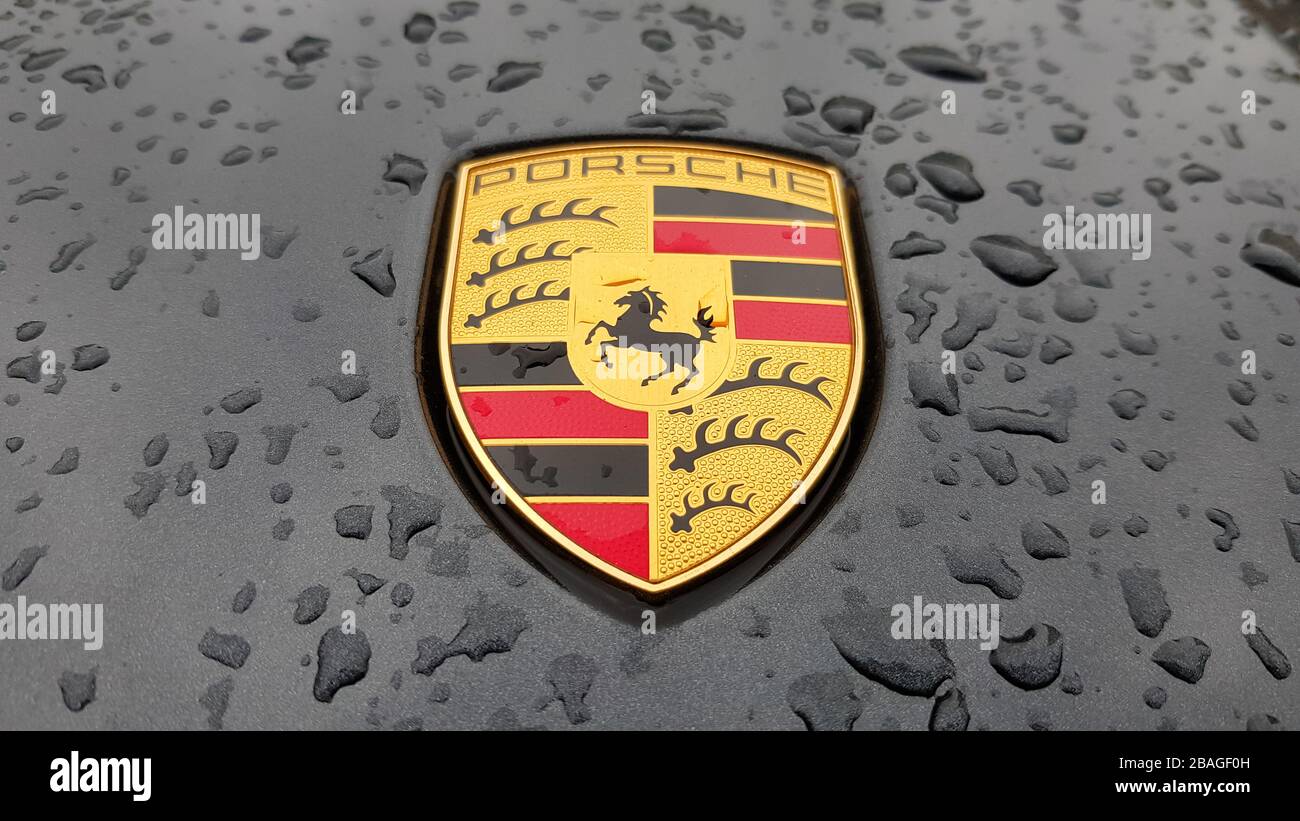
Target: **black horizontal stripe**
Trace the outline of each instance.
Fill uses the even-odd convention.
[[[818,265],[789,262],[768,262],[733,260],[731,264],[733,293],[737,296],[793,297],[823,299],[846,299],[844,276],[841,266],[836,265]]]
[[[648,445],[565,444],[561,445],[504,445],[487,447],[488,454],[515,488],[525,496],[646,496],[648,492]]]
[[[580,383],[568,361],[566,344],[562,342],[538,342],[534,343],[469,343],[452,345],[452,360],[456,384],[463,387],[505,385],[571,385]]]
[[[719,190],[669,186],[656,186],[654,190],[654,208],[656,216],[731,217],[735,218],[780,219],[814,221],[834,221],[831,213],[779,200]]]

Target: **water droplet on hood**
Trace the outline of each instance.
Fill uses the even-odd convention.
[[[1300,246],[1293,232],[1285,233],[1269,227],[1263,227],[1251,230],[1247,241],[1240,250],[1240,258],[1253,267],[1287,284],[1300,287]]]
[[[982,82],[988,77],[984,70],[968,62],[956,54],[946,49],[933,46],[917,46],[903,49],[898,55],[903,62],[915,70],[939,79],[967,82]]]
[[[1058,268],[1057,262],[1040,249],[1018,238],[1005,235],[985,235],[977,238],[971,242],[970,249],[983,265],[1006,282],[1021,287],[1029,287],[1039,283]]]
[[[532,80],[542,76],[542,64],[507,61],[500,64],[496,75],[488,81],[487,90],[496,93],[505,92],[519,87]]]
[[[945,197],[956,202],[969,202],[980,199],[984,194],[984,190],[974,176],[972,166],[968,158],[949,152],[938,152],[925,157],[917,162],[917,169],[921,176]]]

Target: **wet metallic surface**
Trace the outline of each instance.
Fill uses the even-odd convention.
[[[201,728],[214,721],[226,728],[571,726],[554,693],[586,703],[592,727],[804,727],[806,675],[836,673],[855,694],[814,687],[820,709],[858,711],[854,729],[926,728],[936,700],[870,679],[850,665],[858,602],[1000,602],[1005,637],[1049,624],[1064,644],[1060,678],[1032,692],[1012,684],[971,641],[947,644],[973,728],[1242,728],[1266,715],[1293,729],[1300,721],[1296,679],[1276,680],[1239,630],[1246,609],[1293,664],[1300,656],[1300,568],[1283,523],[1300,517],[1285,471],[1300,470],[1292,397],[1300,375],[1295,346],[1299,290],[1241,260],[1251,225],[1295,226],[1294,112],[1300,109],[1293,57],[1230,3],[887,3],[878,22],[846,14],[839,4],[705,3],[735,24],[704,31],[675,5],[641,12],[585,3],[488,4],[463,19],[440,18],[427,46],[403,38],[415,4],[387,1],[373,11],[325,2],[287,14],[163,2],[107,31],[70,6],[5,11],[4,35],[33,34],[0,55],[0,157],[8,184],[0,249],[0,327],[46,321],[40,337],[4,342],[5,363],[50,347],[68,364],[62,389],[5,378],[0,437],[26,440],[15,452],[0,451],[0,566],[34,545],[50,549],[5,600],[104,602],[106,647],[92,654],[73,642],[6,642],[1,648],[0,727]],[[422,422],[410,350],[439,178],[470,150],[541,140],[692,130],[704,137],[810,152],[839,165],[861,195],[888,344],[876,433],[846,491],[807,539],[742,591],[651,637],[549,581],[493,533],[454,483]],[[978,236],[1011,235],[1035,243],[1043,214],[1069,205],[1094,210],[1152,212],[1157,235],[1150,263],[1102,254],[1108,274],[1057,250],[1058,268],[1040,285],[1019,289],[992,273],[967,250]],[[132,252],[149,244],[149,219],[182,203],[190,211],[257,211],[287,246],[248,263],[233,252]],[[916,197],[896,197],[883,184],[888,169],[941,151],[969,157],[984,197],[958,204],[954,223],[924,205],[938,188],[919,178]],[[351,607],[372,648],[367,676],[323,702],[312,696],[322,634]],[[1068,441],[971,429],[970,409],[1003,406],[1045,412],[1040,396],[1073,387]],[[959,415],[920,406],[908,370],[963,340]],[[1136,569],[1156,570],[1171,613],[1156,639],[1139,632],[1124,595]],[[1212,652],[1198,683],[1179,681],[1152,659],[1168,639],[1200,639]],[[447,656],[427,677],[410,672],[418,641],[432,634],[456,650],[486,634],[511,650]],[[1022,525],[1049,521],[1069,538],[1071,557],[1038,561],[1022,549]],[[251,644],[247,661],[233,670],[199,651],[208,628]],[[349,269],[386,248],[397,287],[387,299]],[[569,692],[553,661],[577,652],[600,671],[584,693]],[[896,299],[911,289],[938,309],[916,343]],[[66,707],[59,677],[96,671],[95,699],[77,713]],[[945,252],[898,260],[888,249],[914,229],[946,244]],[[369,539],[341,538],[336,511],[374,505]],[[318,584],[330,590],[326,614],[298,625],[292,600]],[[335,380],[342,350],[356,350],[369,390],[348,402],[360,385]],[[204,507],[173,492],[187,462],[208,486]],[[851,134],[854,110],[823,105],[841,95],[875,106],[864,134]],[[207,433],[238,434],[228,466],[212,470]],[[671,86],[654,119],[639,112],[650,74]],[[112,355],[96,370],[74,370],[72,349],[93,343]],[[238,415],[220,408],[222,397],[256,385],[264,399]],[[398,538],[436,514],[437,522],[391,559],[390,508]],[[1108,400],[1127,388],[1146,396],[1134,418],[1124,419]],[[988,349],[1025,331],[1035,340],[1025,359]],[[1001,600],[986,586],[959,582],[972,564],[991,567]],[[370,88],[356,117],[338,115],[340,91]],[[40,123],[39,91],[56,89],[62,121]],[[1217,170],[1219,182],[1184,183],[1178,172],[1196,161]],[[144,466],[145,445],[164,432],[171,445],[157,467]],[[161,485],[159,498],[138,518],[123,500]],[[396,435],[377,435],[384,400],[401,412]],[[1025,179],[1042,187],[1039,208],[1006,189]],[[268,464],[267,447],[293,426],[287,459]],[[70,53],[44,69],[19,64],[55,46]],[[1052,125],[1086,125],[1081,143],[1058,143]],[[1243,348],[1257,351],[1260,375],[1243,377],[1237,367]],[[350,568],[388,580],[364,597]],[[319,60],[308,46],[286,52],[306,34],[330,40]],[[1243,87],[1261,95],[1257,116],[1238,113]],[[65,474],[46,473],[74,445],[79,466]],[[1221,515],[1225,510],[1241,534],[1219,549]],[[258,594],[242,614],[230,602],[250,580]],[[790,115],[789,86],[810,97],[813,108]],[[1108,505],[1089,504],[1092,479],[1107,480]],[[940,114],[939,93],[957,90],[958,114]],[[1014,456],[1017,479],[1006,479],[995,445]],[[1143,702],[1153,685],[1169,691],[1159,711]],[[909,657],[919,680],[943,663]],[[410,605],[392,603],[399,582],[415,588]],[[69,191],[23,202],[23,193],[46,186]],[[293,497],[277,505],[269,489],[287,481]],[[1044,493],[1056,467],[1070,490]],[[254,43],[238,40],[254,24],[271,32]],[[909,51],[937,44],[958,59]],[[909,289],[908,276],[940,286]]]

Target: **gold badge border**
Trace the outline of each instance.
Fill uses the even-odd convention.
[[[472,428],[459,401],[450,356],[450,313],[467,190],[471,170],[481,166],[572,151],[599,149],[679,150],[697,148],[799,166],[826,174],[831,182],[853,330],[853,354],[848,390],[834,428],[804,481],[809,492],[815,487],[840,449],[859,401],[864,375],[867,339],[863,303],[844,180],[837,166],[788,155],[720,142],[689,140],[621,140],[615,139],[559,143],[472,157],[457,164],[450,217],[434,221],[416,327],[415,357],[426,421],[432,419],[422,373],[424,329],[430,299],[435,258],[442,257],[439,312],[438,350],[443,396],[463,443],[473,457],[476,467],[503,493],[512,510],[564,551],[603,577],[648,595],[660,595],[685,587],[729,564],[789,516],[800,501],[793,493],[778,508],[735,543],[696,566],[657,583],[638,578],[590,554],[537,514],[493,463]],[[436,443],[446,462],[448,457],[441,443]],[[445,249],[436,248],[440,238],[445,238]]]

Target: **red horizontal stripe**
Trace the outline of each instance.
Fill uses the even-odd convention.
[[[589,553],[640,579],[649,580],[649,506],[645,503],[599,503],[573,502],[569,503],[535,503],[532,508],[549,523]]]
[[[483,391],[463,390],[461,394],[462,404],[478,439],[515,438],[529,439],[566,438],[636,438],[648,436],[647,413],[615,406],[586,391]]]
[[[852,328],[847,305],[762,301],[735,300],[733,304],[736,339],[754,339],[840,343],[852,343]]]
[[[655,252],[707,254],[841,260],[841,248],[837,230],[833,228],[815,227],[803,227],[805,242],[797,244],[793,241],[795,228],[788,224],[756,224],[713,222],[679,222],[655,221],[654,226],[654,248]]]

